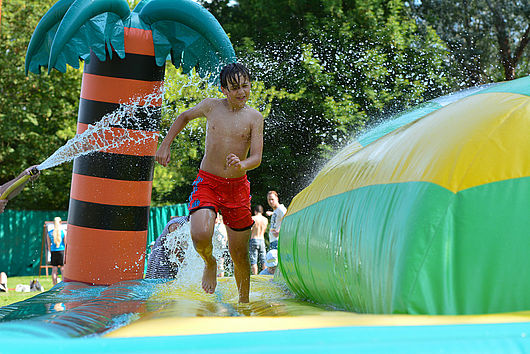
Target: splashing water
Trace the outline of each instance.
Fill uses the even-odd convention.
[[[164,246],[169,252],[168,261],[178,269],[178,274],[175,280],[164,285],[161,285],[159,293],[165,293],[170,296],[176,292],[194,300],[208,301],[212,302],[219,301],[221,296],[217,290],[215,294],[206,294],[201,287],[204,262],[195,249],[191,238],[189,222],[183,224],[183,226],[172,232],[167,234],[165,239]],[[219,225],[216,225],[212,239],[213,251],[213,256],[217,259],[218,271],[222,271],[219,266],[225,261],[227,251],[226,238],[219,230]],[[238,294],[235,283],[228,283],[223,290],[228,297],[227,301],[237,302],[238,298]],[[218,283],[218,290],[222,284]]]
[[[56,166],[80,156],[89,154],[98,151],[105,151],[117,149],[127,144],[137,146],[154,142],[158,139],[159,134],[154,132],[126,129],[132,127],[133,129],[138,128],[140,124],[134,114],[148,105],[155,107],[154,102],[160,101],[164,94],[163,88],[160,89],[150,94],[140,97],[133,98],[130,103],[122,104],[114,111],[103,116],[102,119],[94,124],[90,124],[84,132],[78,134],[55,152],[37,167],[40,171]],[[148,113],[147,120],[155,120],[152,112]],[[155,127],[156,124],[149,124]]]
[[[168,258],[170,262],[176,265],[178,269],[178,279],[177,283],[188,285],[200,283],[204,266],[204,262],[195,249],[191,238],[189,222],[186,222],[183,226],[172,232],[167,235],[164,245],[167,250],[171,250],[170,254]],[[225,244],[222,241],[224,237],[220,231],[217,225],[214,230],[214,234],[212,239],[213,247],[213,255],[219,264],[226,248]]]

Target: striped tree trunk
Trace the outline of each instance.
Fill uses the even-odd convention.
[[[123,280],[142,279],[143,275],[154,164],[154,156],[156,152],[162,97],[148,104],[144,99],[139,101],[140,106],[133,115],[123,119],[121,127],[112,128],[119,136],[125,128],[130,136],[152,136],[148,141],[130,143],[114,148],[79,157],[74,160],[68,219],[67,244],[65,254],[64,278],[68,281],[76,281],[99,285],[108,285]],[[78,119],[77,134],[82,133],[92,124],[124,104],[131,103],[134,99],[161,89],[164,77],[164,68],[156,65],[151,31],[125,27],[125,59],[120,59],[115,52],[102,63],[92,52],[90,63],[84,66]]]

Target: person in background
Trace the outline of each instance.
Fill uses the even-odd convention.
[[[185,223],[189,222],[189,216],[180,216],[178,217],[173,217],[166,225],[163,231],[157,238],[150,254],[149,255],[145,278],[148,279],[169,279],[176,278],[179,266],[183,262],[187,245],[181,243],[184,241],[178,241],[173,245],[174,249],[170,249],[166,243],[167,235],[182,227]],[[179,261],[173,262],[169,259],[175,259]]]
[[[7,276],[5,272],[1,272],[0,275],[0,292],[8,292],[7,280]]]
[[[40,172],[37,168],[37,164],[28,168],[22,172],[19,176],[12,180],[0,186],[0,214],[3,213],[8,202],[10,200],[14,197],[20,193],[20,192],[25,186],[29,181],[33,181],[39,177]],[[24,177],[29,175],[29,178],[23,182],[6,196],[2,196],[11,186]]]
[[[62,221],[60,217],[54,217],[54,227],[48,231],[48,239],[47,237],[48,248],[51,253],[52,277],[53,286],[58,283],[58,276],[57,278],[58,271],[58,267],[62,267],[64,264],[64,255],[66,236],[62,227]]]
[[[262,271],[265,267],[265,260],[266,252],[264,236],[266,229],[268,225],[268,219],[262,215],[264,211],[262,205],[258,205],[254,207],[254,216],[251,217],[254,221],[254,226],[252,227],[251,236],[249,244],[249,251],[251,267],[251,273],[254,275],[258,274],[258,262],[260,263]]]
[[[279,203],[279,198],[277,192],[272,190],[268,192],[267,196],[267,200],[269,205],[273,210],[273,212],[267,211],[267,216],[271,216],[271,220],[269,233],[270,249],[277,249],[278,245],[279,234],[283,218],[287,211],[284,205]]]
[[[259,273],[261,275],[274,275],[276,268],[278,264],[277,249],[272,249],[267,252],[265,265],[268,267]]]

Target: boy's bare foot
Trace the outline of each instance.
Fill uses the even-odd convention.
[[[217,266],[216,262],[212,262],[214,263],[209,263],[205,264],[205,266],[202,279],[202,287],[205,292],[209,294],[213,294],[216,288],[217,280]]]

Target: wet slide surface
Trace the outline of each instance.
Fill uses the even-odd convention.
[[[124,282],[106,287],[87,286],[79,283],[62,283],[50,290],[25,301],[0,308],[0,335],[7,351],[15,351],[22,344],[54,345],[62,351],[91,352],[143,352],[147,351],[170,352],[176,346],[183,351],[209,350],[234,352],[249,350],[264,352],[270,349],[300,351],[320,349],[333,350],[358,348],[384,352],[392,347],[399,351],[421,351],[433,346],[447,349],[482,348],[487,352],[493,349],[504,350],[512,346],[521,348],[528,345],[526,334],[530,328],[530,312],[482,315],[454,316],[392,315],[356,314],[306,302],[296,298],[279,282],[275,282],[271,276],[252,276],[250,304],[238,304],[236,286],[233,277],[219,278],[218,290],[212,295],[204,294],[197,282],[161,281],[144,280]]]

